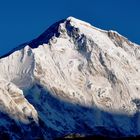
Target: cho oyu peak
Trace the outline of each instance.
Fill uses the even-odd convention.
[[[1,118],[0,123],[0,133],[2,132],[11,139],[20,139],[24,135],[26,139],[33,139],[37,138],[46,139],[52,139],[65,136],[65,135],[78,133],[86,136],[89,135],[101,135],[113,137],[119,137],[140,135],[139,117],[140,91],[140,46],[130,41],[115,31],[107,31],[97,28],[86,22],[77,19],[73,17],[67,17],[69,18],[57,22],[51,26],[42,34],[37,38],[29,42],[24,43],[5,55],[0,60],[0,90],[1,94],[0,99],[0,114]],[[4,138],[1,133],[0,138]]]

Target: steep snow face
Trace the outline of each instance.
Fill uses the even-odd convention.
[[[14,105],[18,108],[17,112],[22,109],[22,113],[28,116],[32,116],[33,120],[39,125],[45,138],[51,139],[71,133],[94,134],[108,135],[113,136],[140,135],[139,119],[140,89],[140,46],[131,42],[127,39],[114,31],[105,31],[92,26],[90,24],[72,17],[70,17],[65,20],[55,23],[40,36],[36,39],[15,50],[12,54],[6,55],[6,57],[0,59],[0,64],[1,68],[0,72],[1,86],[0,84],[1,93],[1,97],[6,106],[10,106],[8,99],[14,101],[14,98],[11,97],[13,92],[11,92],[3,87],[10,85],[16,87],[14,92],[17,91],[18,95],[15,95],[15,99],[22,95],[22,101],[24,98],[24,105],[21,103]],[[3,105],[0,109],[4,112],[9,113],[5,111]],[[20,120],[21,122],[28,121],[28,119]],[[13,114],[9,112],[10,117]],[[8,98],[2,96],[8,96]],[[16,119],[19,120],[18,116]]]
[[[5,81],[11,82],[18,86],[21,89],[25,87],[25,88],[30,87],[32,82],[33,82],[33,77],[34,61],[34,57],[32,51],[32,50],[29,46],[25,46],[24,48],[15,52],[7,57],[4,58],[0,60],[1,70],[0,69],[0,74],[1,78],[7,80]]]
[[[140,48],[133,44],[120,35],[113,31],[105,32],[94,28],[89,24],[70,17],[64,23],[60,24],[59,31],[60,35],[57,37],[53,36],[51,40],[49,45],[47,44],[42,45],[37,48],[33,50],[36,63],[35,72],[35,76],[41,81],[39,82],[45,81],[46,85],[53,86],[57,89],[62,88],[65,94],[74,100],[86,106],[92,106],[93,101],[94,102],[104,109],[110,109],[113,107],[113,111],[121,111],[121,104],[118,105],[119,100],[124,97],[120,96],[128,96],[125,102],[127,109],[132,109],[130,107],[132,98],[138,98],[134,96],[137,94],[136,88],[139,88],[139,83],[134,85],[134,81],[138,81],[139,73],[139,62],[137,53]],[[103,104],[98,102],[97,100],[101,100],[101,98],[112,98],[107,102]],[[134,93],[129,93],[130,86],[132,88]],[[133,108],[135,106],[132,104]],[[108,104],[106,108],[106,104]],[[113,93],[116,92],[116,94]]]

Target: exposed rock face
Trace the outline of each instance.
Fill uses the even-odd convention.
[[[0,110],[11,118],[16,125],[18,124],[25,125],[29,129],[36,128],[41,130],[36,134],[36,138],[40,137],[44,137],[44,139],[52,139],[66,135],[70,133],[78,133],[86,135],[93,134],[107,135],[114,137],[140,135],[139,115],[140,103],[140,46],[131,42],[116,32],[112,31],[105,31],[94,27],[87,23],[71,17],[56,23],[55,23],[38,38],[15,49],[11,53],[6,55],[0,59],[0,95]],[[35,130],[30,134],[30,139],[35,139]],[[8,135],[12,140],[16,137],[11,134],[10,130]],[[3,123],[0,123],[0,128],[4,127]],[[20,134],[16,139],[20,139],[21,135]],[[22,133],[24,135],[24,129]]]

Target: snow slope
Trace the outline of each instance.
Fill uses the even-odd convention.
[[[31,129],[33,125],[40,129],[39,133],[37,137],[43,136],[46,139],[52,139],[63,136],[70,133],[80,133],[85,135],[94,134],[107,135],[113,137],[127,136],[140,135],[139,117],[140,101],[140,50],[140,46],[131,42],[126,38],[114,31],[105,31],[92,26],[90,24],[72,17],[68,17],[67,19],[59,21],[53,25],[37,38],[18,47],[5,56],[1,57],[0,62],[1,69],[0,70],[0,108],[1,112],[6,114],[17,123],[26,125]],[[16,137],[11,136],[9,131],[8,135],[12,140]],[[4,126],[0,123],[0,127]],[[33,139],[34,137],[29,138]]]

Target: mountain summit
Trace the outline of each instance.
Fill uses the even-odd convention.
[[[19,46],[4,56],[0,60],[0,119],[0,138],[3,139],[9,138],[11,140],[29,139],[32,140],[39,139],[50,140],[70,134],[74,134],[78,133],[86,136],[91,135],[100,135],[114,137],[120,137],[140,135],[139,115],[140,105],[140,46],[130,41],[115,31],[107,31],[99,29],[85,22],[69,16],[67,19],[57,22],[51,26],[41,35],[38,38]]]

